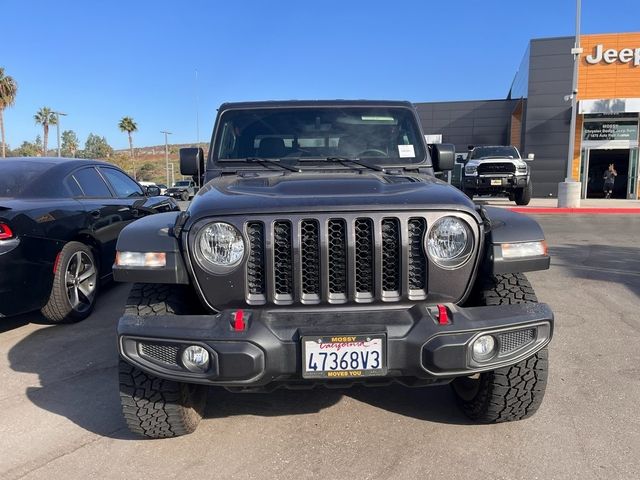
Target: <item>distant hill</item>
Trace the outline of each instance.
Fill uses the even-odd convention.
[[[152,181],[158,183],[166,183],[166,171],[165,144],[151,146],[135,147],[134,148],[137,181]],[[203,142],[199,144],[168,144],[168,159],[170,164],[173,164],[173,180],[176,181],[182,178],[179,172],[179,149],[185,147],[192,147],[199,146],[204,149],[206,155],[210,144]],[[129,149],[114,150],[115,156],[122,160],[117,162],[123,168],[132,175],[132,168],[129,159]]]

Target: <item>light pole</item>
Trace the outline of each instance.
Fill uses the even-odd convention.
[[[168,187],[172,186],[175,182],[174,168],[174,164],[173,163],[169,163],[171,175],[171,182],[167,184]]]
[[[60,131],[60,121],[59,116],[65,116],[68,114],[56,111],[55,111],[51,113],[53,113],[56,115],[56,119],[57,139],[57,156],[61,158],[61,150]]]
[[[558,193],[558,207],[573,208],[580,208],[581,183],[579,178],[577,182],[573,180],[572,166],[574,155],[577,112],[578,76],[578,69],[580,56],[583,51],[580,45],[580,28],[581,6],[581,0],[576,0],[576,26],[574,46],[571,50],[574,59],[572,83],[572,91],[570,96],[571,102],[571,118],[569,144],[569,148],[567,158],[567,167],[565,180],[559,184]]]
[[[162,131],[159,133],[163,133],[165,137],[165,152],[166,174],[166,180],[168,187],[169,185],[169,162],[168,141],[168,135],[173,134],[170,132],[166,131]]]

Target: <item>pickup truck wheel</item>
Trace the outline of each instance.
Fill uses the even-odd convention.
[[[517,190],[515,196],[515,200],[517,205],[528,205],[530,202],[532,194],[532,186],[531,181],[526,187]]]
[[[545,393],[548,374],[548,349],[544,348],[529,358],[510,366],[468,377],[457,378],[451,383],[461,409],[470,419],[482,423],[497,423],[527,418],[536,412],[541,404]],[[523,274],[504,274],[490,277],[480,284],[476,304],[490,306],[521,303],[537,303],[537,298],[529,282]]]
[[[163,438],[179,436],[194,432],[201,419],[206,405],[207,388],[202,385],[189,384],[163,379],[143,371],[120,359],[119,372],[120,398],[124,417],[129,428],[132,432],[151,438]],[[194,294],[184,286],[155,284],[135,284],[132,288],[124,313],[150,317],[154,315],[200,313],[192,306],[200,304]]]
[[[463,193],[468,196],[472,201],[474,197],[474,190],[468,189],[464,188],[466,189],[463,189]]]
[[[187,191],[183,191],[181,194],[181,199],[182,201],[186,201],[189,200],[189,193]]]
[[[48,301],[41,310],[44,317],[52,323],[69,323],[81,321],[90,315],[94,308],[99,282],[99,273],[96,261],[92,251],[88,246],[79,242],[73,241],[67,243],[58,254],[52,287]]]

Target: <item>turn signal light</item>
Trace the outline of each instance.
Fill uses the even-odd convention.
[[[116,254],[116,258],[115,265],[122,267],[166,267],[166,253],[162,252],[118,252]]]
[[[10,227],[6,224],[2,223],[0,223],[0,240],[5,240],[13,238],[14,234]]]
[[[507,243],[501,245],[502,249],[502,255],[504,259],[515,259],[540,256],[546,256],[548,253],[547,245],[545,241],[539,241],[535,242]]]

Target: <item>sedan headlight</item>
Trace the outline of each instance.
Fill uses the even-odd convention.
[[[477,165],[468,165],[466,166],[465,167],[465,174],[470,175],[475,175],[477,172]]]
[[[196,246],[197,252],[201,258],[215,267],[233,267],[240,263],[244,256],[245,247],[243,238],[239,230],[235,227],[227,223],[219,222],[215,222],[205,226],[198,234],[196,241]]]
[[[447,216],[441,218],[434,223],[429,232],[427,240],[427,251],[432,261],[441,267],[446,268],[456,268],[462,266],[471,255],[473,244],[473,239],[469,226],[459,218],[451,216]]]

